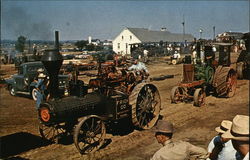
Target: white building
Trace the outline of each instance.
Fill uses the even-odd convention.
[[[142,28],[125,28],[113,41],[113,51],[117,53],[118,54],[126,55],[127,54],[131,55],[131,44],[140,43],[154,42],[158,42],[159,43],[160,41],[167,42],[182,42],[185,40],[188,42],[190,42],[194,40],[194,38],[191,34],[187,34],[183,35],[184,34],[171,33],[165,29],[165,28],[160,31],[154,31]]]

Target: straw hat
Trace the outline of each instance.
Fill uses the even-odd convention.
[[[43,73],[39,73],[38,78],[45,78],[47,76]]]
[[[42,68],[40,68],[36,71],[39,73],[45,72],[44,71],[44,69]]]
[[[220,133],[224,133],[231,128],[232,124],[232,122],[228,120],[223,120],[221,123],[220,127],[216,127],[215,130],[216,132]]]
[[[227,138],[240,141],[249,141],[249,116],[241,115],[236,115],[233,120],[231,129],[230,129],[223,134],[222,135],[223,138]]]
[[[153,129],[154,132],[169,133],[173,133],[174,131],[173,124],[167,121],[163,120],[159,120],[157,123],[157,124]]]

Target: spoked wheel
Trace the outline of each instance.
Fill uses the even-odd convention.
[[[132,107],[132,123],[137,127],[140,129],[149,129],[153,127],[157,121],[159,117],[161,106],[161,102],[159,93],[156,87],[152,84],[141,83],[136,86],[129,97],[129,102]]]
[[[92,153],[96,151],[103,145],[105,136],[106,134],[106,130],[104,122],[100,119],[100,117],[93,115],[85,117],[78,123],[74,131],[74,143],[76,147],[81,154],[87,154]]]
[[[201,88],[199,88],[195,90],[194,95],[194,106],[200,107],[201,106],[205,105],[205,101],[206,95],[203,89]]]
[[[237,84],[237,77],[235,72],[229,72],[227,79],[227,95],[225,96],[229,97],[233,97],[235,93]]]
[[[182,102],[184,98],[184,91],[185,93],[184,88],[178,86],[174,86],[176,87],[172,88],[171,93],[170,100],[171,98],[171,103],[175,103]]]
[[[65,136],[66,132],[63,126],[63,125],[58,124],[56,125],[47,126],[41,123],[40,123],[39,127],[39,131],[42,137],[43,138],[54,143],[58,143],[59,139],[63,136]]]

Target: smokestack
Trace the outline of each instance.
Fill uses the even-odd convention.
[[[59,32],[57,31],[55,31],[55,49],[59,51]]]
[[[50,80],[48,88],[49,92],[51,96],[51,98],[55,98],[59,97],[59,93],[58,86],[59,86],[58,81],[58,77],[59,71],[63,61],[63,57],[62,56],[59,52],[59,40],[58,31],[56,31],[55,34],[55,49],[51,49],[45,50],[45,52],[43,56],[42,55],[41,60],[49,75]]]

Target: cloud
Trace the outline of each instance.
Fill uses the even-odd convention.
[[[47,40],[51,38],[51,35],[53,35],[52,31],[52,27],[50,23],[45,21],[38,22],[30,15],[22,8],[16,7],[12,7],[2,12],[2,23],[4,31],[5,32],[12,37],[17,37],[21,35],[22,35],[28,38],[26,39],[41,40]]]

